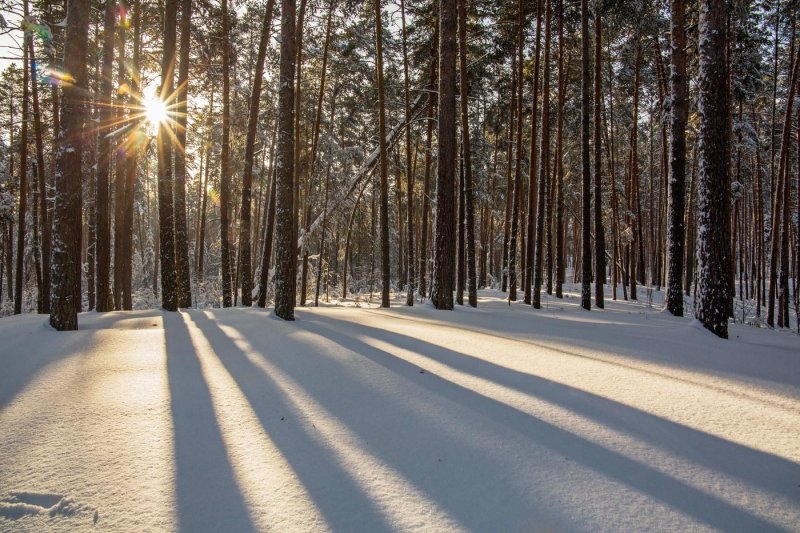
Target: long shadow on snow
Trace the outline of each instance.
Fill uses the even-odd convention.
[[[169,388],[174,437],[175,471],[175,497],[180,530],[190,532],[213,531],[255,531],[246,504],[236,483],[212,405],[210,394],[182,314],[178,313],[164,313],[164,324]]]
[[[443,429],[440,421],[428,419],[413,406],[405,404],[370,386],[351,371],[356,368],[313,353],[313,340],[299,339],[311,343],[308,353],[302,350],[282,354],[269,347],[263,328],[239,327],[238,331],[250,340],[256,350],[302,386],[329,410],[331,414],[358,434],[374,454],[391,465],[468,528],[478,530],[509,530],[520,527],[522,518],[530,515],[530,496],[513,491],[502,465],[492,465],[493,459],[461,438]],[[404,379],[485,418],[489,422],[517,432],[530,441],[539,443],[586,466],[714,527],[727,530],[778,530],[775,525],[653,469],[493,399],[429,373],[421,375],[418,367],[392,354],[369,345],[348,334],[326,327],[312,320],[304,320],[291,327],[314,333],[377,364]],[[440,450],[443,456],[474,457],[470,460],[444,475],[437,462],[419,454],[429,449]],[[405,431],[412,435],[424,435],[424,443],[401,438]],[[481,493],[481,487],[507,487],[506,492]],[[326,379],[308,380],[309,368]],[[406,421],[402,427],[391,426],[393,419]],[[497,523],[498,516],[504,518],[506,523]],[[481,472],[466,472],[481,467]],[[474,479],[481,479],[482,483],[475,485]],[[218,330],[215,334],[226,335]]]
[[[446,365],[458,371],[499,384],[563,407],[606,426],[649,442],[672,453],[753,485],[784,496],[790,500],[796,500],[798,493],[796,483],[800,476],[800,464],[683,425],[589,392],[531,374],[515,370],[466,354],[446,348],[403,334],[349,322],[335,321],[340,334],[345,326],[353,327],[351,332],[380,339]],[[309,323],[316,324],[327,320],[316,315]],[[782,484],[771,480],[783,480]]]
[[[441,428],[441,421],[423,417],[420,412],[373,387],[353,373],[354,368],[332,361],[317,349],[318,338],[297,338],[297,348],[290,351],[277,348],[270,336],[308,331],[307,322],[282,323],[277,320],[272,323],[280,329],[265,330],[263,324],[253,328],[235,328],[250,341],[259,356],[277,367],[317,400],[339,421],[357,433],[365,448],[412,483],[468,529],[479,531],[515,531],[526,525],[510,518],[530,509],[530,496],[520,491],[493,492],[485,487],[511,487],[509,480],[513,473],[491,465],[493,460],[482,451]],[[247,398],[270,437],[281,450],[335,531],[383,531],[395,529],[375,513],[374,495],[366,494],[354,484],[349,473],[340,466],[330,451],[316,444],[302,430],[284,422],[276,422],[280,414],[295,411],[276,390],[273,378],[250,360],[215,321],[201,313],[191,314],[226,368]],[[470,456],[467,464],[457,464],[451,457]],[[424,441],[410,441],[405,435],[424,435]],[[470,475],[469,470],[476,467],[483,468],[480,476]],[[538,510],[544,522],[549,511],[542,508]],[[408,370],[418,374],[418,367]],[[507,521],[498,523],[499,516]],[[309,343],[305,350],[301,343]]]
[[[691,370],[717,376],[733,376],[745,378],[754,378],[783,385],[795,387],[800,383],[800,366],[795,363],[795,351],[785,346],[773,357],[780,360],[781,369],[776,371],[769,365],[758,365],[749,360],[739,357],[734,358],[728,357],[731,344],[741,342],[734,339],[714,341],[719,343],[719,349],[708,353],[698,350],[697,339],[707,337],[706,333],[693,330],[687,323],[675,318],[659,316],[655,320],[669,321],[662,325],[645,328],[640,325],[616,330],[614,340],[605,340],[603,333],[608,329],[603,323],[585,324],[568,321],[531,308],[527,306],[503,317],[502,327],[505,335],[486,329],[486,313],[506,312],[506,307],[487,306],[466,313],[451,314],[452,319],[447,316],[421,319],[403,314],[391,314],[392,318],[423,324],[436,325],[457,329],[465,329],[501,339],[554,349],[547,341],[566,342],[577,347],[589,350],[601,350],[635,362],[654,363],[683,370]],[[667,351],[659,348],[653,341],[662,335],[669,335],[670,343],[683,346],[686,353],[676,353],[674,349]],[[573,353],[573,355],[628,367],[626,365],[605,359]],[[531,341],[530,334],[537,333],[536,326],[540,326],[538,336],[543,342]],[[385,312],[363,311],[381,316],[388,316]],[[775,349],[775,343],[765,342]]]
[[[384,531],[392,529],[370,498],[335,458],[319,443],[317,438],[286,415],[292,413],[299,416],[273,378],[249,360],[247,355],[222,331],[215,321],[208,318],[204,312],[191,312],[190,316],[206,338],[219,360],[238,385],[269,437],[279,449],[332,529],[336,531]],[[295,327],[275,318],[275,326]],[[262,328],[257,334],[263,336],[265,332]],[[293,353],[284,355],[292,357],[299,355]],[[263,320],[274,320],[265,315]]]
[[[443,397],[495,421],[500,420],[532,441],[539,443],[637,491],[650,496],[712,527],[728,531],[764,531],[781,530],[777,526],[729,503],[686,484],[652,468],[537,418],[508,405],[446,380],[434,374],[427,373],[413,382]],[[306,322],[306,329],[361,355],[406,379],[419,375],[418,367],[388,352],[378,349],[351,336],[315,323]],[[350,420],[351,427],[365,426],[356,420]],[[426,351],[433,351],[441,348],[429,344]],[[347,420],[347,413],[335,412],[343,420]],[[359,432],[369,433],[369,427],[360,427]],[[383,336],[384,330],[375,330]],[[466,521],[469,528],[474,525]],[[370,443],[378,442],[368,438]]]

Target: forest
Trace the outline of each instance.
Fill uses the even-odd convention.
[[[793,532],[800,526],[800,97],[800,2],[784,0],[0,0],[0,531],[368,532],[660,531]]]
[[[670,314],[693,316],[720,337],[726,337],[728,320],[787,329],[798,315],[799,109],[793,109],[798,85],[797,6],[794,2],[742,0],[660,1],[469,0],[355,2],[351,0],[159,0],[106,1],[3,0],[0,127],[0,301],[3,314],[46,313],[55,329],[77,329],[78,311],[274,305],[274,314],[291,321],[295,307],[350,300],[411,305],[428,300],[438,309],[477,305],[478,289],[499,289],[507,299],[540,308],[542,291],[561,299],[565,283],[578,285],[583,309],[603,308],[605,299],[639,300],[661,290]]]

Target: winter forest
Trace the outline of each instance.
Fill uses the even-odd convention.
[[[92,523],[116,530],[471,530],[476,531],[673,529],[796,530],[800,517],[800,296],[800,3],[785,0],[0,0],[0,369],[0,426],[11,430],[0,438],[0,530],[80,529]]]

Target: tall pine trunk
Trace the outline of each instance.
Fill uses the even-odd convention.
[[[606,275],[605,231],[603,223],[602,206],[602,155],[601,122],[602,83],[601,72],[602,33],[601,8],[598,2],[595,8],[594,84],[594,217],[595,251],[595,303],[598,308],[604,308],[604,286]]]
[[[456,154],[455,89],[456,65],[457,11],[456,0],[439,0],[439,72],[438,145],[435,235],[433,284],[431,299],[435,308],[451,310],[453,306],[453,291],[455,259],[455,241],[453,232],[455,228],[454,194]]]
[[[223,307],[230,307],[232,303],[232,295],[231,262],[230,227],[229,211],[230,207],[230,79],[230,20],[228,4],[228,0],[222,0],[222,87],[223,91],[222,130],[220,181],[220,228],[221,250],[221,275],[223,299]]]
[[[684,226],[686,143],[685,133],[687,121],[686,76],[686,58],[685,5],[684,0],[671,0],[671,59],[672,69],[670,78],[671,86],[669,189],[668,225],[667,232],[668,274],[666,298],[666,309],[675,316],[683,316],[683,294],[682,287],[684,264],[684,252],[685,230]]]
[[[727,150],[728,139],[726,121],[728,91],[720,89],[727,85],[726,40],[727,36],[725,0],[701,0],[699,14],[699,99],[698,103],[699,123],[698,240],[697,246],[698,264],[698,288],[695,297],[695,315],[706,328],[723,339],[728,337],[728,268],[725,251],[727,236],[725,229],[728,217],[729,190]]]
[[[60,107],[61,113],[56,156],[55,193],[55,205],[53,213],[52,295],[50,325],[60,331],[78,329],[78,313],[81,304],[74,288],[81,286],[81,264],[80,260],[82,217],[82,195],[81,176],[82,150],[85,139],[84,126],[86,111],[87,71],[87,48],[90,8],[88,0],[71,0],[67,6],[65,41],[64,66],[75,82],[63,86]]]
[[[588,0],[581,0],[581,63],[582,67],[581,86],[581,169],[582,183],[581,242],[582,246],[581,257],[581,278],[582,282],[581,305],[586,311],[591,309],[591,195],[590,128],[590,73],[589,44],[590,38],[588,26]]]
[[[460,71],[460,92],[463,164],[464,170],[464,192],[466,237],[466,259],[468,302],[471,307],[477,307],[477,286],[475,256],[475,236],[473,183],[471,155],[471,144],[469,124],[468,98],[469,94],[466,33],[467,27],[466,4],[467,0],[458,0],[459,63]]]
[[[545,4],[544,54],[542,59],[544,66],[542,89],[541,141],[539,153],[540,164],[539,173],[536,233],[536,248],[535,248],[532,301],[532,306],[537,309],[541,308],[541,288],[543,280],[543,258],[545,214],[548,193],[547,189],[550,179],[550,67],[551,20],[552,16],[551,0],[543,0]]]
[[[296,55],[295,24],[295,0],[281,0],[281,29],[278,132],[275,187],[276,191],[276,262],[275,285],[275,314],[285,320],[294,320],[296,260],[296,242],[293,234],[294,220],[294,199],[295,119],[294,115]]]
[[[383,63],[383,54],[381,0],[375,0],[374,6],[376,43],[376,64],[378,99],[378,119],[379,151],[380,161],[379,165],[380,181],[380,235],[381,257],[381,307],[390,307],[390,281],[388,207],[388,158],[386,137],[385,97]]]
[[[177,311],[177,300],[175,258],[174,210],[173,191],[173,134],[169,120],[159,124],[157,136],[158,158],[158,193],[159,247],[162,308],[168,311]],[[173,104],[174,95],[173,70],[176,44],[177,0],[166,0],[164,15],[163,47],[161,67],[161,80],[160,97],[168,108]]]
[[[185,157],[187,113],[188,83],[190,56],[190,42],[191,6],[192,0],[181,0],[180,45],[180,59],[176,100],[177,124],[176,133],[177,148],[175,152],[174,214],[175,218],[175,257],[177,280],[177,298],[178,306],[185,308],[192,305],[186,214],[186,161]]]
[[[107,134],[113,129],[114,111],[111,105],[113,88],[112,81],[116,3],[114,0],[107,0],[105,7],[99,105],[99,124],[97,146],[97,171],[95,201],[95,247],[96,269],[95,275],[96,289],[96,309],[101,312],[113,310],[113,304],[110,283],[110,265],[111,243],[109,184],[112,153],[111,140]]]

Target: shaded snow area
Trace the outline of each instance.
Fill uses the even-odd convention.
[[[581,311],[574,293],[562,302],[547,297],[541,310],[503,301],[499,293],[484,292],[476,309],[436,310],[427,305],[383,309],[335,306],[298,310],[294,324],[273,318],[270,310],[244,309],[81,314],[81,331],[58,334],[45,326],[46,316],[26,315],[0,319],[0,531],[390,531],[557,531],[710,530],[743,531],[800,530],[800,337],[733,323],[728,342],[644,304],[609,302],[605,311]]]

